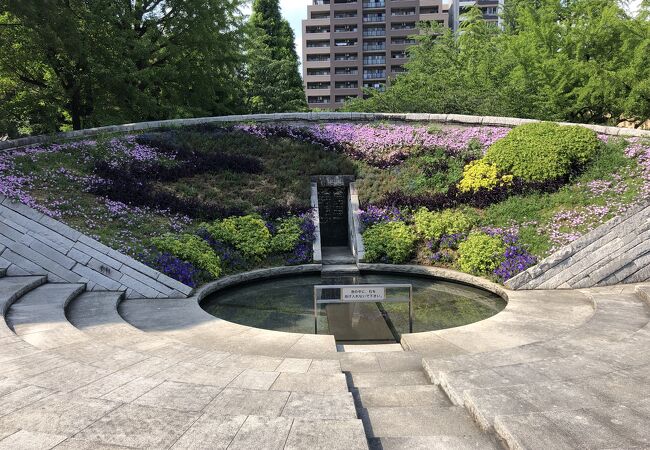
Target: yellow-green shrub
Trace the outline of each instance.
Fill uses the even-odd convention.
[[[471,162],[465,166],[462,178],[458,185],[459,190],[462,192],[476,191],[482,188],[491,189],[512,183],[514,177],[510,175],[499,176],[499,172],[497,166],[488,162],[484,159],[480,159]]]
[[[301,228],[302,219],[299,217],[289,217],[284,219],[280,220],[275,235],[272,237],[271,246],[272,251],[284,253],[292,251],[298,245],[302,231]]]
[[[463,242],[459,246],[458,251],[459,257],[458,261],[461,271],[477,275],[492,273],[503,261],[506,247],[501,238],[497,237],[493,237],[483,233],[473,233]]]
[[[271,244],[272,236],[266,225],[265,221],[258,216],[252,215],[237,217],[231,217],[208,224],[201,224],[215,240],[227,243],[231,245],[241,252],[245,257],[257,260],[261,260],[268,254],[271,249]]]
[[[412,255],[417,237],[413,230],[403,222],[389,222],[374,225],[366,230],[363,234],[363,238],[367,260],[371,262],[383,261],[397,264],[407,262]]]
[[[510,174],[528,181],[542,181],[559,178],[568,174],[572,166],[576,164],[584,164],[592,158],[598,149],[600,144],[595,132],[580,126],[562,126],[557,124],[544,122],[522,125],[515,128],[504,138],[497,141],[489,147],[485,157],[486,162],[495,165],[500,172]]]
[[[152,243],[159,251],[169,253],[181,259],[191,263],[198,268],[207,272],[216,278],[222,274],[221,261],[219,257],[206,241],[198,236],[190,234],[185,234],[177,235],[168,234],[152,239]]]
[[[442,235],[468,232],[474,224],[474,219],[461,211],[448,209],[440,212],[432,212],[424,208],[422,208],[415,213],[414,218],[416,232],[421,238],[429,240],[438,240]]]

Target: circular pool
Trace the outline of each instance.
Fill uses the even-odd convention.
[[[465,325],[489,318],[505,308],[506,302],[500,296],[480,288],[456,282],[428,277],[396,274],[374,274],[370,273],[352,277],[327,278],[317,274],[297,275],[242,283],[215,292],[203,299],[201,307],[213,316],[242,325],[284,332],[330,334],[342,342],[398,342],[402,333],[431,331]],[[321,285],[413,285],[413,310],[412,323],[409,323],[408,289],[401,294],[403,302],[383,301],[364,303],[318,305],[314,315],[314,286]]]

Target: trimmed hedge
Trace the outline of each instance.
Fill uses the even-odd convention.
[[[507,174],[528,181],[546,181],[560,178],[569,174],[573,168],[587,163],[596,153],[600,145],[597,135],[594,131],[578,126],[563,126],[553,123],[543,122],[523,125],[515,128],[504,138],[491,145],[486,153],[485,162],[496,165],[501,174]]]

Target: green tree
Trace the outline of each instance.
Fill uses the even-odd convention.
[[[0,128],[15,134],[54,131],[71,127],[75,129],[118,122],[238,112],[241,94],[239,80],[243,62],[239,35],[243,24],[240,10],[243,0],[129,0],[118,2],[110,0],[45,0],[38,2],[19,0],[0,0],[0,40],[3,50],[0,54],[0,98],[8,100],[7,107],[0,111]]]
[[[258,113],[267,113],[306,110],[306,103],[302,81],[299,71],[299,62],[295,47],[295,36],[288,22],[281,16],[279,4],[279,0],[254,0],[252,14],[247,25],[246,56],[246,75],[247,105],[251,112]]]
[[[455,36],[451,32],[427,26],[418,38],[419,44],[411,49],[407,73],[397,78],[385,93],[371,92],[366,100],[357,100],[347,104],[346,109],[391,112],[417,112],[515,116],[538,119],[617,124],[623,120],[639,124],[650,118],[650,14],[647,0],[639,15],[631,18],[617,0],[509,0],[504,11],[505,26],[503,30],[485,23],[477,9],[471,10],[463,22],[461,33]]]

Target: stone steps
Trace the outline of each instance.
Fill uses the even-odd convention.
[[[390,358],[391,364],[384,363],[384,371],[379,360],[379,368],[372,371],[372,357],[381,359],[381,354],[369,355],[363,360],[342,362],[342,367],[349,365],[356,366],[357,372],[348,372],[348,382],[353,393],[371,448],[437,448],[444,442],[453,443],[458,448],[495,448],[494,443],[475,426],[464,408],[454,406],[438,387],[430,384],[421,368],[417,370],[413,367],[403,371],[398,370],[401,361],[394,357]]]
[[[555,448],[574,448],[591,439],[581,434],[581,423],[587,423],[608,439],[619,434],[616,423],[603,422],[603,410],[618,411],[634,419],[625,428],[634,439],[623,438],[614,448],[635,448],[647,443],[637,437],[643,435],[643,427],[650,419],[647,400],[650,396],[650,356],[647,352],[647,342],[650,335],[650,309],[642,293],[648,293],[643,287],[636,287],[636,295],[600,291],[592,294],[596,307],[596,312],[590,321],[570,332],[551,340],[499,352],[462,356],[452,361],[425,359],[424,364],[432,380],[439,384],[453,403],[467,409],[481,429],[495,433],[510,448],[551,448],[543,444],[554,442]],[[557,414],[563,418],[563,431],[559,432],[554,420]],[[607,448],[611,447],[587,446],[583,448]]]
[[[353,398],[339,366],[322,360],[313,365],[311,360],[254,357],[200,349],[136,329],[122,319],[116,310],[124,294],[112,292],[83,292],[84,285],[44,283],[44,276],[0,279],[0,300],[8,307],[7,330],[16,332],[7,338],[18,347],[9,349],[17,354],[0,368],[0,430],[23,428],[20,432],[46,441],[54,435],[75,447],[87,448],[107,444],[155,448],[163,444],[157,441],[173,434],[179,448],[195,445],[217,445],[225,440],[233,448],[279,444],[279,448],[333,448],[339,444],[354,450],[367,448],[362,422],[357,417]],[[23,445],[27,437],[10,431],[15,446]],[[2,347],[0,360],[5,360]],[[52,420],[43,419],[53,413]]]
[[[637,332],[644,329],[650,319],[650,307],[638,294],[591,293],[596,309],[591,317],[580,326],[544,340],[530,344],[496,351],[459,356],[447,359],[437,358],[423,358],[423,365],[430,379],[436,384],[440,384],[440,373],[445,372],[480,370],[515,364],[524,364],[546,359],[570,357],[578,352],[584,356],[591,354],[593,358],[604,358],[599,352],[599,348],[592,345],[594,339],[602,340],[601,344],[611,346],[630,338]],[[620,351],[610,355],[610,357],[620,355]]]
[[[575,241],[542,261],[537,265],[508,281],[507,286],[516,289],[572,289],[614,285],[621,283],[640,283],[650,280],[650,206],[646,204],[632,209],[627,215],[612,220]]]

